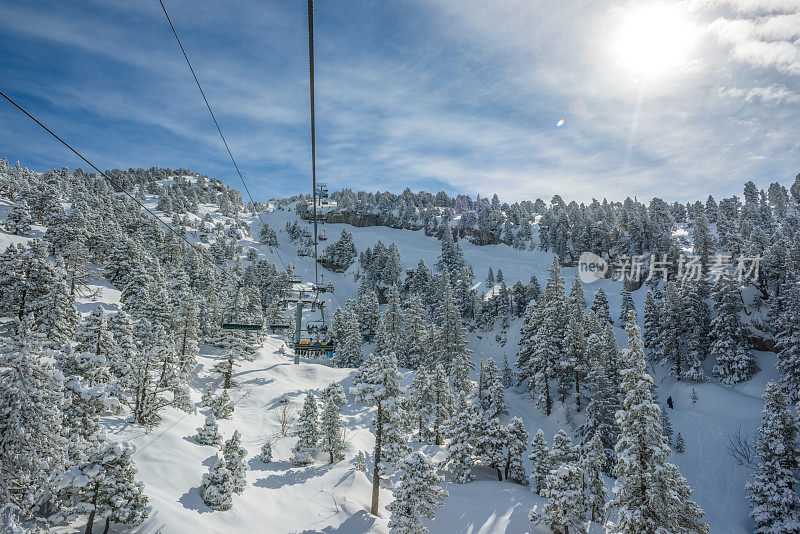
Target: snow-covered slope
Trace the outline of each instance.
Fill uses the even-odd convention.
[[[202,475],[213,465],[215,449],[196,444],[191,437],[205,420],[203,409],[192,415],[168,408],[160,425],[148,434],[141,427],[125,423],[125,415],[107,417],[102,421],[111,439],[130,441],[138,447],[134,457],[151,504],[150,517],[136,532],[386,532],[388,516],[385,506],[393,499],[389,487],[381,491],[381,518],[369,515],[371,482],[363,473],[353,470],[352,460],[359,451],[371,452],[374,443],[370,411],[349,397],[344,413],[347,430],[346,460],[330,467],[322,453],[311,467],[295,467],[287,461],[296,438],[279,435],[278,399],[286,394],[297,412],[307,392],[318,393],[331,382],[339,382],[347,392],[355,372],[306,361],[294,366],[281,338],[270,335],[261,349],[235,371],[233,399],[237,404],[232,419],[218,422],[225,439],[238,429],[248,452],[248,486],[242,495],[234,495],[233,509],[223,512],[210,510],[197,493]],[[761,370],[753,379],[734,389],[714,381],[700,384],[676,381],[661,368],[652,369],[661,403],[670,395],[676,404],[670,412],[674,433],[681,432],[686,442],[686,453],[671,456],[689,482],[713,532],[742,533],[752,530],[744,488],[750,470],[735,463],[726,451],[730,432],[753,434],[760,420],[764,384],[776,376],[773,353],[758,353]],[[443,485],[450,494],[445,507],[430,524],[431,532],[538,532],[528,518],[529,509],[542,501],[525,487],[495,480],[492,472],[480,473],[477,481],[463,486],[448,481]],[[509,286],[518,280],[526,282],[534,275],[543,282],[553,257],[548,253],[515,250],[505,245],[477,246],[464,242],[465,261],[473,268],[476,280],[485,280],[489,267],[502,269]],[[326,224],[327,235],[334,240],[344,227],[352,233],[359,252],[379,241],[398,244],[405,270],[415,267],[421,258],[432,266],[440,252],[440,242],[420,232],[379,227],[356,228],[339,224]],[[283,226],[297,218],[293,211],[273,210],[261,214],[278,233],[279,246],[272,250],[247,237],[239,242],[280,266],[282,262],[294,264],[296,275],[313,282],[314,260],[296,255],[297,246],[290,242]],[[530,399],[511,388],[506,391],[511,416],[521,417],[529,434],[541,427],[549,443],[559,428],[570,429],[557,402],[553,415],[545,418]],[[468,336],[475,361],[482,355],[501,362],[505,354],[512,365],[516,361],[521,319],[511,323],[503,346],[496,341],[497,331],[474,331]],[[353,279],[357,264],[341,275],[320,268],[326,282],[333,282],[336,292],[324,294],[331,311],[357,295],[358,282]],[[198,403],[210,369],[220,357],[212,347],[202,347],[191,399]],[[100,302],[81,301],[79,310],[85,314],[98,304],[111,311],[118,309],[119,291],[100,277],[94,283],[103,290]],[[585,286],[588,301],[601,286],[607,294],[613,318],[619,317],[621,285],[609,279]],[[0,249],[42,235],[44,228],[34,227],[28,238],[0,233]],[[273,462],[266,465],[255,457],[264,441],[273,440]],[[434,446],[414,444],[438,461],[444,453]],[[633,293],[637,309],[643,310],[644,288]],[[257,236],[261,224],[255,216],[242,217],[253,224],[253,236]],[[614,325],[619,343],[624,346],[626,341],[621,327]],[[569,283],[576,273],[568,268],[562,273]],[[8,204],[0,204],[0,220],[4,219]],[[215,208],[206,210],[221,221]],[[692,388],[700,399],[693,404]],[[413,372],[404,371],[408,383]],[[147,201],[155,208],[155,198]]]

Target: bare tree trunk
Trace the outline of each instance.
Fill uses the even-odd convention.
[[[108,534],[110,523],[110,518],[106,517],[105,527],[103,531],[103,534]]]
[[[92,534],[94,518],[95,518],[97,499],[97,495],[99,488],[99,482],[95,482],[94,494],[92,500],[93,507],[88,517],[85,532],[85,534]]]
[[[371,509],[370,513],[375,516],[378,516],[379,504],[379,488],[380,482],[379,465],[381,461],[382,435],[382,426],[383,422],[382,405],[378,402],[377,410],[376,439],[374,459],[372,498]]]

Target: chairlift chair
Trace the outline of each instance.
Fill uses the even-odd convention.
[[[236,294],[231,308],[223,312],[223,318],[221,326],[223,330],[258,331],[262,330],[264,323],[263,318],[259,319],[254,319],[246,313],[246,311],[239,306],[239,297],[242,285],[237,287]]]

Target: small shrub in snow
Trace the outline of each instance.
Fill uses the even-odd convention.
[[[233,485],[230,473],[225,466],[225,461],[218,457],[215,465],[211,468],[210,472],[203,476],[201,487],[201,496],[205,504],[211,508],[217,510],[227,510],[231,508],[232,502]]]
[[[213,414],[206,416],[206,418],[204,426],[197,429],[198,431],[194,438],[196,442],[202,445],[214,445],[219,446],[222,442],[222,437],[220,433],[216,419]]]

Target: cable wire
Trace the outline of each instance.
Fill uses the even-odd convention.
[[[164,4],[163,0],[159,0],[160,4],[179,47],[193,77],[224,145],[246,192],[255,209],[256,204],[251,194],[244,178],[242,174],[210,105],[180,39]],[[285,270],[286,266],[277,247],[274,249]],[[267,225],[261,216],[259,211],[256,211],[256,215],[262,223],[262,225]]]
[[[149,208],[131,194],[124,189],[121,184],[101,170],[69,144],[40,121],[4,92],[0,89],[0,95],[37,124],[107,180],[112,184],[117,191],[123,193],[131,199],[150,215],[170,231],[174,235],[186,243],[190,248],[196,252],[218,270],[217,266],[210,259],[206,257],[207,252],[203,247],[193,244],[189,241],[174,228],[159,217]]]
[[[314,95],[314,58],[313,35],[314,20],[313,11],[313,0],[308,0],[308,35],[309,57],[310,104],[311,130],[311,148],[312,170],[312,201],[313,215],[314,239],[315,288],[319,286],[318,265],[317,205],[316,198],[317,191],[316,182],[315,155],[315,118]]]

